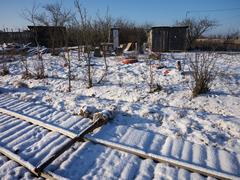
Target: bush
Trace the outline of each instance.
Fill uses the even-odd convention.
[[[218,73],[216,66],[216,54],[214,53],[195,53],[195,54],[194,58],[190,58],[190,64],[189,66],[192,73],[193,81],[192,92],[192,96],[195,97],[201,94],[205,93],[209,91],[213,81],[217,75]]]
[[[46,77],[45,74],[44,65],[42,61],[43,60],[39,61],[39,60],[34,63],[35,78],[38,79],[44,79]]]
[[[30,79],[34,77],[32,74],[27,71],[25,71],[24,73],[23,71],[22,78],[23,79]]]

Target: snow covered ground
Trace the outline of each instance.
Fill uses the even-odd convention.
[[[180,138],[198,144],[216,147],[227,151],[231,153],[240,153],[240,90],[239,86],[240,82],[240,54],[225,54],[219,53],[217,63],[220,71],[226,75],[218,76],[214,82],[212,87],[211,92],[194,98],[191,97],[191,92],[189,86],[191,80],[189,73],[184,76],[175,69],[176,59],[186,63],[185,70],[188,71],[188,58],[195,53],[166,53],[162,62],[167,68],[158,69],[153,66],[154,76],[154,82],[160,84],[164,90],[153,93],[149,93],[149,67],[146,63],[146,56],[139,57],[139,62],[134,64],[123,65],[118,57],[109,57],[108,60],[109,69],[108,74],[104,80],[100,84],[96,84],[104,72],[104,65],[103,58],[93,58],[93,73],[94,87],[86,89],[86,67],[84,62],[77,62],[77,55],[72,53],[72,70],[75,78],[72,82],[72,92],[67,92],[68,83],[67,76],[67,68],[64,61],[61,57],[53,57],[48,54],[43,55],[44,61],[47,72],[49,78],[41,80],[29,79],[27,80],[21,79],[23,68],[20,61],[10,63],[10,75],[4,76],[0,76],[0,92],[16,97],[26,101],[32,101],[38,104],[45,103],[61,111],[65,110],[72,114],[76,114],[81,106],[86,105],[94,106],[98,109],[108,109],[115,105],[117,109],[114,120],[108,125],[114,127],[119,126],[130,127],[135,129],[142,130],[152,133],[165,135],[172,138]],[[26,83],[30,88],[16,86],[19,80]],[[29,67],[33,67],[35,57],[28,57]],[[166,69],[171,70],[165,77],[163,74]],[[160,62],[156,61],[154,63],[158,64]]]
[[[59,160],[54,162],[47,170],[51,171],[64,177],[71,179],[86,179],[152,179],[202,179],[206,179],[210,180],[215,179],[210,177],[206,178],[196,173],[192,173],[181,168],[171,167],[164,163],[157,163],[152,160],[148,159],[142,159],[134,155],[109,148],[98,144],[88,143],[84,143],[82,146],[75,149],[72,149],[60,156]]]
[[[109,167],[108,163],[100,169],[98,168],[91,173],[93,177],[97,176],[101,177],[101,173],[103,169],[108,169],[109,178],[111,177],[118,178],[124,176],[136,177],[139,173],[142,165],[126,161],[125,156],[133,156],[136,161],[144,164],[145,160],[141,160],[135,157],[135,155],[149,159],[155,158],[156,162],[161,161],[174,163],[180,165],[181,169],[175,168],[169,168],[175,171],[164,171],[154,166],[157,171],[143,172],[149,175],[148,179],[157,178],[159,176],[168,176],[174,179],[184,176],[184,179],[190,179],[194,173],[192,174],[184,169],[186,173],[182,174],[182,167],[198,170],[202,169],[202,172],[210,173],[214,175],[217,173],[225,173],[220,176],[230,179],[238,179],[240,162],[240,155],[206,145],[201,145],[184,140],[180,137],[176,138],[169,137],[143,129],[142,130],[125,125],[117,125],[112,122],[110,122],[101,128],[96,130],[92,133],[84,137],[88,140],[95,143],[89,143],[88,149],[83,145],[76,143],[64,153],[53,163],[48,166],[48,171],[54,172],[54,176],[62,176],[68,178],[78,179],[94,169],[98,158],[102,161],[112,162],[113,167]],[[22,159],[31,163],[31,166],[38,166],[40,162],[45,161],[67,142],[69,142],[69,138],[58,133],[49,131],[45,128],[34,125],[20,119],[16,119],[12,112],[33,118],[30,122],[37,121],[65,129],[71,133],[75,133],[69,137],[76,137],[85,127],[90,125],[90,119],[81,117],[73,116],[63,111],[57,111],[48,106],[26,101],[22,101],[3,94],[0,97],[0,132],[0,151],[4,153],[5,149],[12,152],[14,156],[18,156]],[[98,153],[103,150],[109,152],[109,146],[114,148],[113,155]],[[160,163],[161,167],[169,169],[168,164]],[[84,164],[81,169],[74,173],[80,164]],[[122,168],[126,166],[126,169],[122,172],[117,169]],[[93,146],[96,142],[103,145]],[[6,166],[5,171],[9,171]],[[102,177],[108,176],[103,174]]]
[[[11,160],[10,160],[1,154],[0,155],[0,179],[39,179],[35,177],[29,172],[29,171],[15,162]]]

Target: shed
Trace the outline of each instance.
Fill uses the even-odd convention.
[[[36,34],[36,37],[39,44],[44,46],[53,48],[58,47],[62,47],[65,45],[65,41],[64,37],[66,32],[66,27],[60,26],[28,26],[33,35]]]
[[[152,27],[148,35],[148,42],[150,50],[154,52],[158,52],[177,51],[181,51],[185,50],[186,46],[186,40],[187,26],[176,26],[172,27],[168,26],[161,26],[157,27]]]

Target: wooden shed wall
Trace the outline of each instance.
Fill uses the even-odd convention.
[[[53,47],[57,48],[58,47],[62,47],[65,45],[64,36],[66,32],[66,28],[65,27],[57,26],[27,26],[34,35],[36,31],[37,39],[39,44],[50,48]]]
[[[149,46],[152,51],[157,52],[174,51],[178,51],[185,50],[186,36],[186,27],[155,27],[151,29],[149,36]]]
[[[169,29],[167,28],[155,28],[157,29],[152,29],[152,51],[158,52],[159,51],[168,51],[169,49]]]
[[[186,28],[179,28],[175,27],[170,29],[169,44],[170,42],[169,46],[169,50],[172,51],[180,51],[185,50],[186,46]]]

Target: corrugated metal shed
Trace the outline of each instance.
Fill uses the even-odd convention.
[[[181,51],[185,50],[186,46],[186,34],[187,26],[177,26],[173,27],[165,26],[161,26],[157,27],[152,27],[150,31],[149,30],[148,41],[150,49],[154,52],[158,52],[175,51]]]

